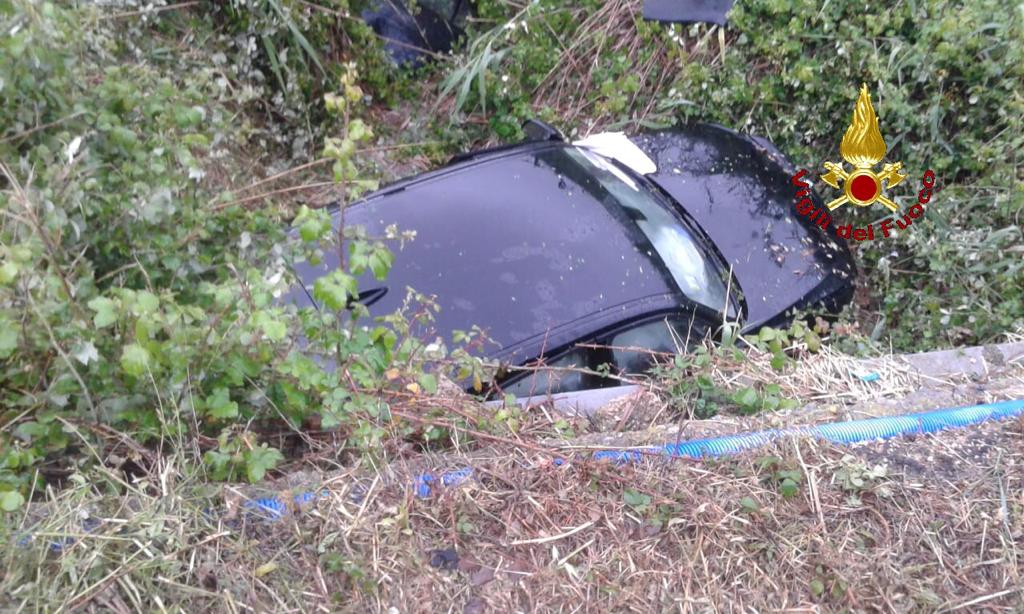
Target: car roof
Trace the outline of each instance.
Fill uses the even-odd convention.
[[[526,346],[551,348],[625,318],[679,304],[683,301],[646,237],[624,215],[611,196],[565,150],[571,146],[558,142],[538,142],[488,153],[392,185],[345,209],[345,223],[364,225],[371,236],[382,236],[389,225],[417,232],[415,240],[396,250],[394,265],[385,283],[367,277],[361,280],[360,291],[386,288],[386,292],[369,305],[372,315],[388,314],[402,305],[408,287],[436,297],[441,310],[435,316],[436,331],[448,342],[452,331],[479,325],[497,345],[488,347],[487,354],[502,355],[521,347],[524,358],[533,358]],[[298,264],[295,272],[309,289],[315,279],[338,266],[332,249],[318,266]]]

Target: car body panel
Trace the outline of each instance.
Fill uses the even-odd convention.
[[[389,225],[417,231],[416,238],[399,251],[387,280],[381,283],[368,276],[361,279],[361,291],[386,288],[386,292],[369,306],[374,315],[389,313],[401,306],[407,286],[436,297],[441,308],[436,317],[436,329],[446,339],[453,330],[479,325],[497,345],[492,347],[494,356],[533,358],[543,346],[549,349],[571,342],[578,334],[600,330],[622,320],[681,305],[670,279],[661,270],[643,236],[629,232],[616,211],[603,202],[600,188],[590,177],[576,173],[564,161],[565,143],[549,142],[508,149],[464,162],[385,189],[345,209],[345,223],[363,225],[371,236],[382,236]],[[339,264],[332,249],[316,267],[302,262],[294,268],[307,287]]]
[[[643,232],[596,177],[566,161],[573,146],[555,138],[460,155],[446,167],[394,183],[345,208],[344,223],[364,226],[370,236],[383,236],[389,226],[416,231],[416,237],[399,250],[386,282],[377,281],[368,273],[360,280],[363,302],[373,315],[388,315],[403,305],[408,287],[435,298],[441,310],[435,316],[435,333],[448,341],[453,331],[479,325],[493,342],[484,352],[486,356],[517,366],[542,356],[555,357],[582,342],[604,342],[632,325],[670,314],[699,318],[704,331],[721,323],[722,309],[710,309],[684,296]],[[703,256],[724,273],[734,266],[734,284],[743,290],[746,329],[785,321],[787,310],[805,305],[841,306],[852,293],[853,266],[847,247],[830,240],[795,213],[786,159],[770,147],[717,126],[699,125],[687,129],[630,137],[657,165],[656,172],[642,176],[619,164],[615,174],[656,197],[693,236]],[[305,289],[292,291],[289,301],[304,305],[315,304],[309,293],[316,279],[339,266],[335,250],[327,250],[320,264],[296,263],[295,272]],[[336,226],[342,216],[334,210]]]
[[[643,134],[631,138],[656,164],[658,171],[647,176],[685,209],[706,232],[731,265],[745,297],[747,310],[745,328],[750,329],[777,322],[788,310],[805,306],[805,297],[837,303],[828,308],[838,307],[849,299],[855,272],[848,247],[795,213],[793,187],[787,161],[777,151],[744,135],[711,124],[696,124],[681,129]],[[819,196],[811,193],[815,206],[824,207]]]

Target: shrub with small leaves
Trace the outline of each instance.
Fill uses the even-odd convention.
[[[94,460],[100,443],[120,434],[161,453],[169,446],[204,464],[214,478],[260,480],[285,458],[258,431],[297,431],[310,419],[334,430],[354,451],[380,455],[385,434],[404,436],[422,429],[395,421],[384,393],[414,384],[419,392],[432,393],[451,362],[459,372],[479,378],[482,366],[466,352],[415,336],[413,326],[431,319],[427,298],[412,294],[409,304],[426,305],[411,319],[400,313],[373,323],[358,301],[358,277],[366,271],[383,279],[394,260],[387,243],[412,238],[397,231],[371,238],[361,228],[334,227],[328,211],[303,208],[293,221],[298,236],[290,237],[287,222],[271,208],[246,210],[213,180],[230,151],[248,144],[232,95],[225,87],[225,67],[189,53],[170,60],[160,52],[160,13],[153,27],[121,30],[94,5],[59,5],[39,0],[16,0],[0,6],[0,60],[0,301],[0,510],[15,509],[47,480],[72,475]],[[346,201],[375,186],[356,160],[355,148],[372,140],[374,131],[357,115],[364,101],[356,65],[348,64],[339,76],[340,94],[326,97],[326,114],[340,116],[324,126],[341,134],[324,145]],[[318,281],[312,291],[324,309],[298,308],[284,300],[294,283],[290,264],[344,246],[344,266]]]

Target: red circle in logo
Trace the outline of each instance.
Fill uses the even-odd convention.
[[[850,188],[850,193],[857,199],[861,201],[868,201],[872,199],[876,196],[878,189],[878,185],[870,176],[864,175],[859,175],[853,179]]]

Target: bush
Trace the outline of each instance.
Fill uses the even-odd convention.
[[[336,430],[354,450],[376,454],[385,435],[409,436],[421,425],[395,423],[382,390],[434,391],[445,345],[424,348],[401,313],[381,323],[369,322],[353,298],[359,294],[355,278],[367,271],[385,276],[392,260],[384,237],[369,237],[359,228],[345,229],[349,266],[318,282],[315,292],[328,310],[298,309],[279,300],[292,283],[288,263],[295,258],[315,258],[318,250],[337,248],[338,237],[326,211],[302,210],[296,221],[303,241],[296,245],[273,209],[244,210],[224,196],[209,175],[223,171],[227,153],[246,146],[248,134],[239,128],[233,91],[247,87],[246,77],[196,54],[160,56],[162,22],[124,29],[94,8],[63,7],[33,0],[0,3],[0,29],[15,34],[0,40],[0,203],[4,214],[0,228],[0,395],[0,506],[13,509],[45,478],[60,479],[105,456],[97,441],[128,437],[156,449],[199,450],[214,478],[259,480],[283,458],[279,451],[259,441],[254,428],[297,429],[309,419]],[[335,178],[350,196],[371,185],[361,174],[354,150],[373,134],[357,117],[363,98],[354,64],[339,67],[338,93],[326,96],[338,138],[328,139],[325,154],[335,159]],[[480,365],[463,360],[466,378]],[[419,310],[419,320],[430,320],[428,308]]]
[[[741,4],[730,16],[738,34],[723,65],[685,70],[675,90],[696,104],[682,107],[683,117],[711,119],[771,136],[800,165],[819,173],[821,160],[837,159],[839,140],[849,120],[859,82],[869,83],[892,160],[902,160],[909,176],[906,184],[895,189],[909,207],[925,169],[935,170],[940,187],[928,208],[924,222],[898,238],[854,245],[864,273],[860,282],[870,289],[871,301],[859,318],[868,322],[876,337],[889,337],[897,349],[912,350],[988,342],[1024,324],[1024,267],[1015,252],[1023,244],[1018,220],[1024,205],[1024,185],[1013,153],[1024,145],[1024,101],[1017,91],[1024,76],[1024,26],[1019,15],[994,2],[952,2],[902,3],[880,14],[847,4],[787,3],[767,1]],[[861,226],[879,219],[878,211],[846,209],[842,218]]]
[[[258,124],[250,127],[263,144],[281,146],[283,158],[306,161],[316,155],[318,145],[334,125],[322,104],[323,96],[339,89],[347,63],[354,62],[359,73],[370,86],[368,95],[390,100],[408,94],[407,75],[393,69],[380,41],[365,23],[355,17],[366,2],[342,0],[230,0],[211,4],[200,15],[218,27],[220,51],[212,55],[245,82],[245,116]]]

